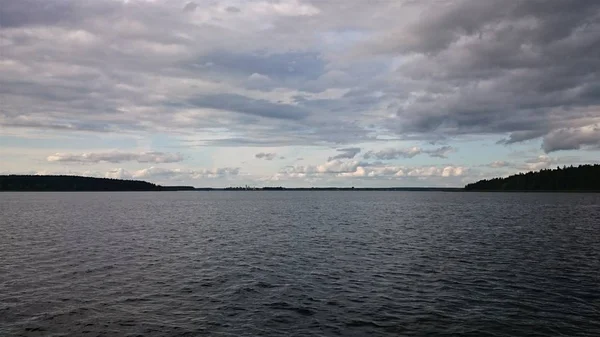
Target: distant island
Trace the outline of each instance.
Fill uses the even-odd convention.
[[[255,187],[245,186],[243,187],[228,187],[221,190],[228,191],[428,191],[451,192],[462,191],[463,188],[430,187],[294,187]]]
[[[464,190],[461,188],[438,188],[416,187],[385,187],[381,188],[329,187],[290,188],[282,187],[253,187],[249,186],[237,187],[215,188],[204,187],[202,188],[196,188],[192,186],[162,186],[143,181],[135,180],[129,180],[63,175],[0,175],[0,191],[432,191],[451,192]]]
[[[0,175],[0,191],[155,191],[194,190],[194,187],[188,186],[162,186],[143,181],[102,178],[62,175]]]
[[[465,186],[465,191],[600,191],[600,165],[583,165],[576,167],[573,166],[553,169],[545,169],[535,172],[522,173],[503,178],[498,178],[487,180],[482,180]]]
[[[567,191],[600,192],[600,165],[588,165],[574,166],[552,169],[545,169],[535,172],[521,173],[504,178],[496,178],[488,180],[483,180],[467,185],[463,188],[395,187],[321,187],[289,188],[280,186],[272,187],[253,187],[249,186],[218,188],[196,188],[192,186],[163,186],[144,181],[62,175],[0,175],[0,191],[427,191],[448,192],[471,191]]]

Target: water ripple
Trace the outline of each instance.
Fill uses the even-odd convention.
[[[0,193],[0,336],[401,336],[600,336],[600,196],[596,194],[515,194],[363,192],[239,192],[178,193]]]

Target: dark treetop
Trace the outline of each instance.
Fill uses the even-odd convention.
[[[39,176],[35,175],[0,175],[0,191],[152,191],[175,190],[194,189],[191,187],[180,186],[164,187],[143,181],[85,177],[76,176],[56,175]]]
[[[600,191],[600,165],[582,165],[578,167],[567,167],[552,169],[546,169],[536,172],[521,173],[504,178],[496,178],[489,180],[483,180],[470,184],[466,185],[465,189],[475,191],[484,191],[488,190],[493,191]]]

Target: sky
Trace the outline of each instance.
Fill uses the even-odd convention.
[[[600,138],[600,1],[594,0],[198,0],[0,0],[0,174],[67,174],[143,180],[166,185],[192,185],[198,187],[256,186],[457,187],[482,179],[539,169],[599,162]]]

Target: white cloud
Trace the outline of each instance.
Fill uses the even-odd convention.
[[[412,158],[417,155],[422,153],[422,149],[418,147],[410,147],[412,148],[400,149],[388,148],[377,152],[369,151],[364,155],[365,159],[375,158],[381,160],[391,160],[401,158]]]
[[[106,172],[104,176],[107,178],[120,179],[130,179],[133,177],[131,173],[126,170],[122,168],[117,168]]]
[[[225,168],[203,169],[193,169],[173,168],[150,167],[143,169],[130,171],[122,168],[113,169],[105,173],[105,177],[123,179],[135,179],[155,181],[191,181],[209,178],[210,179],[229,177],[236,176],[240,173],[240,168]]]
[[[253,73],[247,78],[251,81],[263,82],[267,82],[270,80],[269,76],[264,75],[257,73]]]
[[[427,166],[417,167],[395,166],[376,163],[372,163],[356,161],[350,161],[334,160],[321,165],[311,166],[288,166],[279,171],[280,177],[287,176],[294,178],[301,177],[331,175],[341,177],[368,177],[372,178],[379,177],[402,177],[406,176],[415,177],[457,177],[462,176],[467,173],[468,169],[464,167],[452,166]]]
[[[98,163],[102,162],[113,163],[129,162],[132,161],[140,163],[170,163],[181,162],[184,158],[182,154],[176,153],[150,152],[142,152],[138,153],[130,152],[121,152],[116,151],[112,152],[74,154],[72,153],[57,153],[47,157],[47,162],[76,163]]]
[[[510,162],[504,161],[495,161],[490,163],[486,166],[493,168],[500,168],[509,167],[513,166]]]
[[[558,159],[550,157],[546,155],[540,155],[540,156],[526,160],[524,164],[519,167],[519,168],[530,171],[535,171],[547,168],[554,164],[559,163]]]

